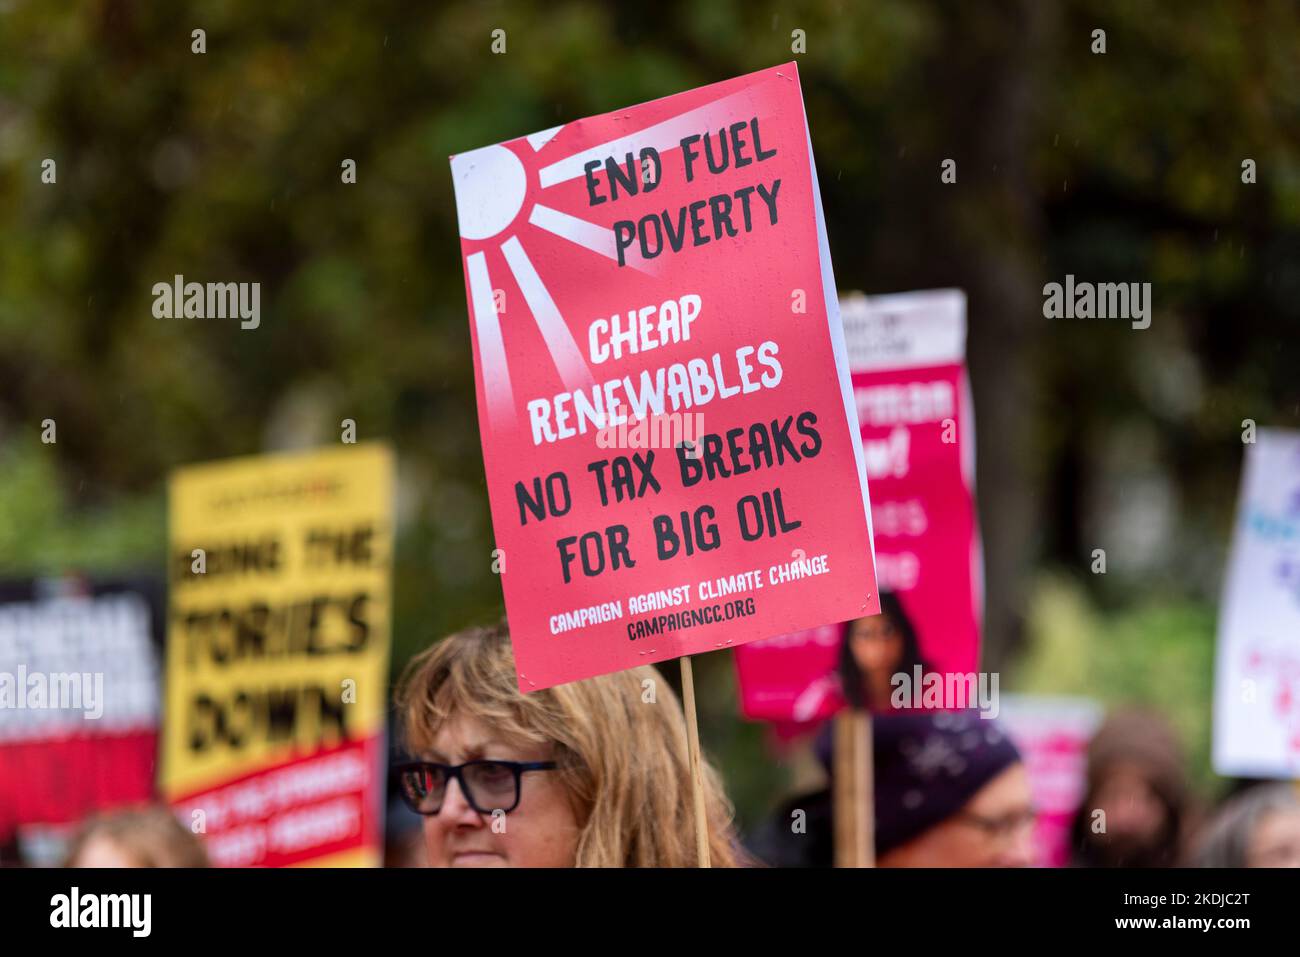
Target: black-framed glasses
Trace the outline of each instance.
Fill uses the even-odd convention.
[[[498,810],[508,813],[516,808],[520,799],[522,774],[529,771],[553,770],[559,766],[555,761],[520,762],[497,760],[476,760],[457,765],[420,761],[402,763],[395,768],[403,801],[415,812],[422,815],[435,815],[440,812],[450,780],[455,779],[468,803],[477,813],[490,814]]]

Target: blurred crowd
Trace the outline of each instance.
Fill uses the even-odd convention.
[[[521,695],[517,685],[507,625],[503,623],[464,630],[437,642],[410,663],[395,696],[407,760],[394,765],[386,866],[695,866],[699,859],[686,726],[680,701],[651,665]],[[889,707],[880,674],[922,662],[910,627],[898,603],[886,600],[881,615],[849,624],[838,676],[851,707],[870,716],[870,817],[875,864],[882,867],[1029,867],[1037,863],[1031,839],[1037,816],[1024,758],[1000,722],[974,710],[900,710]],[[1126,708],[1110,712],[1087,746],[1086,784],[1069,834],[1071,867],[1300,867],[1300,789],[1292,782],[1240,781],[1217,807],[1200,806],[1189,785],[1183,750],[1169,723],[1152,709]],[[834,720],[807,735],[822,771],[824,785],[777,800],[768,818],[744,834],[737,828],[722,778],[705,758],[700,773],[710,866],[825,867],[835,863]],[[74,867],[197,867],[209,863],[202,841],[164,806],[152,805],[99,813],[82,823],[69,842],[65,864]],[[647,679],[658,686],[652,705],[644,697]]]

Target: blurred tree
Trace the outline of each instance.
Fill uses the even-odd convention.
[[[78,560],[147,563],[161,558],[163,477],[177,464],[333,439],[340,418],[355,418],[361,439],[390,438],[402,463],[394,666],[441,633],[498,613],[448,154],[797,58],[840,288],[882,292],[950,285],[968,290],[988,602],[988,667],[1010,662],[1035,569],[1046,563],[1086,569],[1093,547],[1108,547],[1114,571],[1086,582],[1104,604],[1214,602],[1241,457],[1240,420],[1297,425],[1300,276],[1300,14],[1294,4],[1062,2],[693,3],[489,2],[334,4],[98,1],[64,5],[15,0],[0,5],[0,524],[0,570],[22,573]],[[151,287],[176,275],[261,282],[262,328],[153,318]],[[1156,305],[1151,329],[1134,332],[1123,322],[1043,319],[1042,284],[1070,273],[1092,281],[1151,281]],[[700,679],[721,691],[704,702],[706,727],[731,727],[728,655],[703,659]],[[58,445],[34,448],[42,419],[58,421]],[[758,728],[736,744],[737,766],[754,754]],[[1090,52],[1092,29],[1107,30],[1107,53]],[[41,183],[43,159],[57,161],[57,183]],[[1240,181],[1244,158],[1257,161],[1257,183]],[[956,160],[957,182],[940,182],[941,162]],[[193,29],[206,30],[206,53],[190,52]],[[492,53],[492,30],[506,30],[506,53]],[[343,160],[356,161],[356,184],[342,182]],[[793,30],[803,30],[807,52],[792,54]],[[1164,524],[1133,521],[1159,509]]]

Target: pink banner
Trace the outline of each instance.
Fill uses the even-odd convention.
[[[1037,819],[1034,836],[1037,865],[1048,867],[1063,867],[1069,864],[1071,827],[1086,790],[1087,751],[1091,738],[1102,718],[1102,707],[1091,699],[1024,695],[1002,695],[1000,719],[1022,755],[1028,773]]]
[[[498,560],[521,691],[532,690],[871,613],[877,609],[866,487],[830,258],[796,66],[788,64],[452,157],[475,364],[479,419]]]
[[[982,568],[973,493],[974,428],[964,356],[966,300],[960,291],[938,291],[875,297],[846,297],[841,306],[870,495],[879,588],[896,593],[915,629],[926,671],[972,673],[978,668],[982,589]],[[801,723],[823,719],[843,705],[835,671],[843,628],[787,635],[735,649],[743,714],[751,719]]]

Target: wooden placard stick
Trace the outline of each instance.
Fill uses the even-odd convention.
[[[679,658],[680,663],[684,709],[687,729],[688,755],[694,802],[694,813],[698,866],[706,868],[711,867],[710,858],[706,804],[701,766],[701,758],[692,669],[690,655]]]
[[[857,709],[845,709],[836,715],[833,738],[832,801],[834,825],[835,867],[874,867],[874,826],[871,720],[869,712]]]

